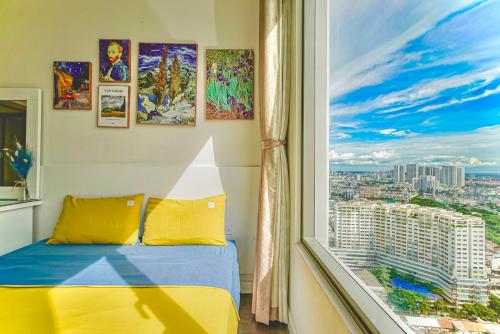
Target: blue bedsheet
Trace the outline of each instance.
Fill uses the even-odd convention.
[[[240,293],[239,271],[235,243],[229,240],[228,246],[148,246],[136,245],[132,246],[112,245],[45,245],[46,240],[41,241],[0,257],[0,286],[191,286],[207,286],[225,289],[230,292],[237,308],[239,309]]]

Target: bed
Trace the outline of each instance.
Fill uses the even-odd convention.
[[[0,328],[2,333],[108,333],[166,333],[195,334],[200,333],[237,334],[240,289],[238,264],[235,242],[229,241],[227,246],[143,246],[139,244],[132,246],[110,245],[47,245],[44,240],[0,257]]]

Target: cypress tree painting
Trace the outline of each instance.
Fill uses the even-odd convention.
[[[167,55],[168,47],[164,45],[161,57],[159,68],[159,72],[156,79],[155,86],[153,92],[155,99],[154,98],[155,104],[155,108],[154,113],[158,114],[158,108],[162,106],[165,95],[165,91],[167,75]],[[152,113],[147,116],[151,119],[153,115]]]
[[[195,125],[196,119],[196,89],[197,45],[195,44],[139,43],[138,86],[137,122],[141,124],[186,125]]]
[[[173,99],[181,93],[181,87],[180,64],[178,59],[176,55],[173,60],[171,65],[170,78],[169,99],[170,103],[171,102],[175,100]]]

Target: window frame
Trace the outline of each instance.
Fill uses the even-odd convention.
[[[329,52],[329,0],[302,0],[302,116],[302,218],[301,241],[309,258],[315,265],[325,279],[331,293],[335,295],[352,318],[361,333],[415,333],[373,292],[335,255],[329,252],[323,245],[328,245],[328,234],[329,206],[329,127],[330,117],[329,112],[319,112],[323,110],[329,110],[328,92],[329,70],[325,71],[324,68],[328,68]]]

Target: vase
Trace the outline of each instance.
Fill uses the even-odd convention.
[[[29,201],[30,199],[30,194],[27,186],[28,185],[24,186],[22,190],[23,196],[23,201]]]
[[[19,190],[18,196],[18,200],[22,202],[31,200],[30,199],[30,194],[27,186],[26,184],[22,186],[18,186]]]

